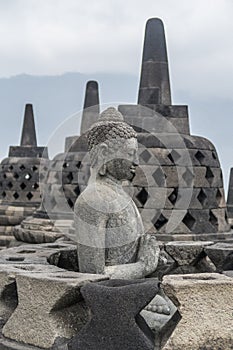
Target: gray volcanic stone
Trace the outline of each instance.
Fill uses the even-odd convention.
[[[85,133],[92,125],[97,119],[98,118],[99,110],[99,98],[98,83],[95,81],[88,81],[86,87],[86,91],[84,105],[81,127],[81,134]]]
[[[68,345],[68,350],[132,350],[155,350],[153,335],[147,324],[139,314],[142,309],[147,305],[159,290],[157,279],[149,279],[147,280],[114,280],[86,285],[80,290],[83,296],[92,313],[91,319],[88,323],[71,341]]]
[[[227,204],[228,214],[229,222],[233,228],[233,168],[231,168],[230,174],[229,187],[228,191]]]
[[[142,68],[139,92],[138,100],[138,104],[156,104],[171,105],[171,97],[169,77],[168,66],[168,62],[166,44],[163,24],[161,20],[157,18],[152,18],[147,21],[144,44],[142,64]]]
[[[200,241],[192,242],[184,242],[180,241],[182,242],[170,242],[166,244],[165,245],[165,249],[168,254],[176,261],[179,266],[186,265],[190,265],[195,264],[205,256],[204,249],[207,245],[207,247],[210,246],[214,243],[210,241],[204,242]]]
[[[3,159],[1,163],[0,180],[0,245],[8,246],[14,241],[13,234],[14,226],[19,225],[24,218],[32,214],[41,203],[41,199],[39,173],[42,177],[42,162],[44,167],[48,162],[48,152],[47,147],[38,147],[37,145],[35,125],[32,106],[33,105],[27,104],[25,109],[25,113],[22,131],[21,142],[20,146],[11,146],[9,149],[9,154],[8,158]]]
[[[42,273],[20,274],[16,276],[17,289],[18,293],[18,306],[3,328],[3,335],[8,338],[24,343],[44,348],[51,348],[58,338],[64,338],[69,339],[77,333],[84,325],[88,319],[88,312],[80,294],[80,288],[91,281],[99,281],[107,278],[100,275],[83,274],[65,271],[54,273]]]
[[[23,273],[23,274],[28,273],[28,274],[37,272],[40,273],[50,272],[51,273],[64,272],[66,271],[51,265],[29,264],[0,264],[0,322],[5,323],[9,318],[17,306],[18,302],[17,288],[16,283],[16,276]]]
[[[0,263],[9,264],[31,264],[49,264],[53,265],[70,270],[74,271],[78,271],[78,267],[77,250],[76,245],[63,242],[56,242],[58,243],[32,244],[22,245],[18,247],[11,248],[0,250]]]
[[[233,243],[222,243],[220,242],[205,248],[205,251],[208,256],[214,264],[217,267],[218,271],[228,270],[232,270],[233,268]]]
[[[224,275],[213,273],[204,273],[200,274],[180,275],[165,276],[163,280],[163,287],[166,294],[174,303],[177,306],[182,318],[172,334],[163,348],[163,350],[205,350],[209,349],[214,350],[220,350],[232,349],[232,338],[233,320],[232,316],[233,302],[233,279]]]

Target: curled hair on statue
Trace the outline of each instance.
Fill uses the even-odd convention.
[[[122,114],[114,108],[110,107],[101,114],[97,122],[89,129],[88,134],[88,143],[89,151],[95,146],[104,142],[108,141],[112,141],[120,139],[125,139],[136,138],[137,134],[131,126],[124,122]]]

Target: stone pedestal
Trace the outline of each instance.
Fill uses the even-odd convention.
[[[64,271],[66,272],[48,273],[42,273],[20,274],[16,276],[16,280],[18,296],[18,305],[14,312],[3,328],[3,335],[8,338],[24,343],[48,349],[57,341],[70,338],[80,331],[88,319],[88,311],[82,299],[80,292],[80,288],[86,283],[106,279],[106,277],[99,275],[80,274],[78,273]]]
[[[78,271],[77,247],[75,245],[63,242],[58,242],[56,243],[32,244],[22,245],[18,247],[3,249],[0,253],[0,263],[5,264],[23,264],[21,265],[30,264],[42,264],[46,265],[51,264],[67,270]]]
[[[92,313],[91,319],[88,323],[71,341],[68,345],[68,350],[132,350],[155,350],[154,343],[153,334],[144,320],[139,314],[142,309],[149,303],[159,290],[157,281],[153,279],[145,280],[114,280],[86,285],[80,290],[87,304],[90,308]]]
[[[166,294],[174,303],[177,307],[181,315],[181,319],[165,346],[162,350],[198,350],[202,349],[215,350],[223,350],[232,348],[232,340],[233,320],[232,316],[233,304],[233,279],[224,275],[213,273],[206,273],[202,274],[176,275],[165,276],[163,282],[163,286]]]

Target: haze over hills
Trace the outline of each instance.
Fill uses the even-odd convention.
[[[24,108],[25,103],[33,103],[36,122],[38,145],[46,145],[50,137],[54,131],[65,119],[81,110],[83,104],[85,87],[87,80],[97,80],[99,84],[100,96],[101,104],[105,104],[136,103],[137,99],[138,83],[138,76],[123,74],[84,74],[72,72],[57,76],[42,76],[20,75],[8,78],[0,78],[0,114],[1,118],[0,145],[0,159],[5,158],[8,153],[8,149],[9,145],[15,145],[19,144]],[[185,91],[179,91],[175,90],[173,94],[173,104],[187,104],[189,107],[191,131],[192,135],[201,135],[211,140],[216,146],[224,171],[225,185],[228,181],[229,169],[232,165],[232,130],[228,126],[232,112],[232,101],[228,100],[207,98],[203,99],[198,96],[190,95]],[[78,118],[73,118],[71,124],[67,130],[67,135],[75,135],[79,134],[79,122]],[[64,136],[57,137],[55,150],[49,149],[51,156],[63,150],[64,146]]]

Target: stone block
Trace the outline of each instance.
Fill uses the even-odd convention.
[[[7,264],[0,264],[0,317],[1,323],[5,323],[9,318],[17,306],[18,300],[17,289],[15,279],[17,274],[23,273],[23,274],[27,273],[36,272],[43,273],[47,272],[54,273],[65,271],[61,269],[54,266],[50,265],[28,264],[22,265],[16,263],[11,265]]]
[[[0,251],[0,263],[15,264],[15,263],[22,264],[27,264],[31,263],[36,264],[49,264],[53,265],[70,270],[78,271],[77,250],[76,245],[65,243],[60,243],[56,243],[40,244],[32,244],[22,245],[18,247],[10,248]]]
[[[193,265],[195,264],[203,258],[206,254],[204,251],[204,248],[209,246],[213,244],[214,242],[209,241],[205,242],[200,241],[190,242],[184,241],[182,242],[174,242],[166,243],[164,247],[166,252],[174,259],[179,266],[186,265]]]
[[[175,275],[165,276],[163,280],[163,287],[166,294],[174,303],[177,307],[181,315],[181,319],[171,336],[163,348],[163,350],[193,350],[208,349],[215,350],[232,348],[232,337],[233,321],[232,316],[233,300],[232,296],[233,290],[233,279],[226,276],[214,273],[203,273],[205,274]]]
[[[114,280],[86,285],[80,290],[83,296],[92,313],[91,319],[88,323],[71,341],[68,345],[68,350],[118,350],[123,349],[128,350],[132,349],[137,350],[154,350],[155,348],[152,332],[146,322],[139,314],[142,309],[152,300],[159,290],[158,281],[154,279],[144,279],[140,280]]]
[[[75,273],[76,272],[67,272],[49,273],[42,273],[20,274],[16,276],[17,289],[18,293],[18,305],[3,329],[3,333],[5,337],[24,343],[44,348],[51,348],[58,338],[69,339],[77,333],[84,325],[88,319],[88,311],[82,299],[80,292],[80,288],[87,283],[106,279],[106,276]]]
[[[148,107],[152,108],[158,113],[164,116],[164,117],[177,118],[188,118],[188,106],[184,105],[168,105],[170,106],[164,105],[149,105]]]
[[[208,256],[214,264],[218,270],[218,271],[229,270],[233,269],[233,243],[226,243],[220,242],[215,244],[208,247],[205,247],[205,251]]]

